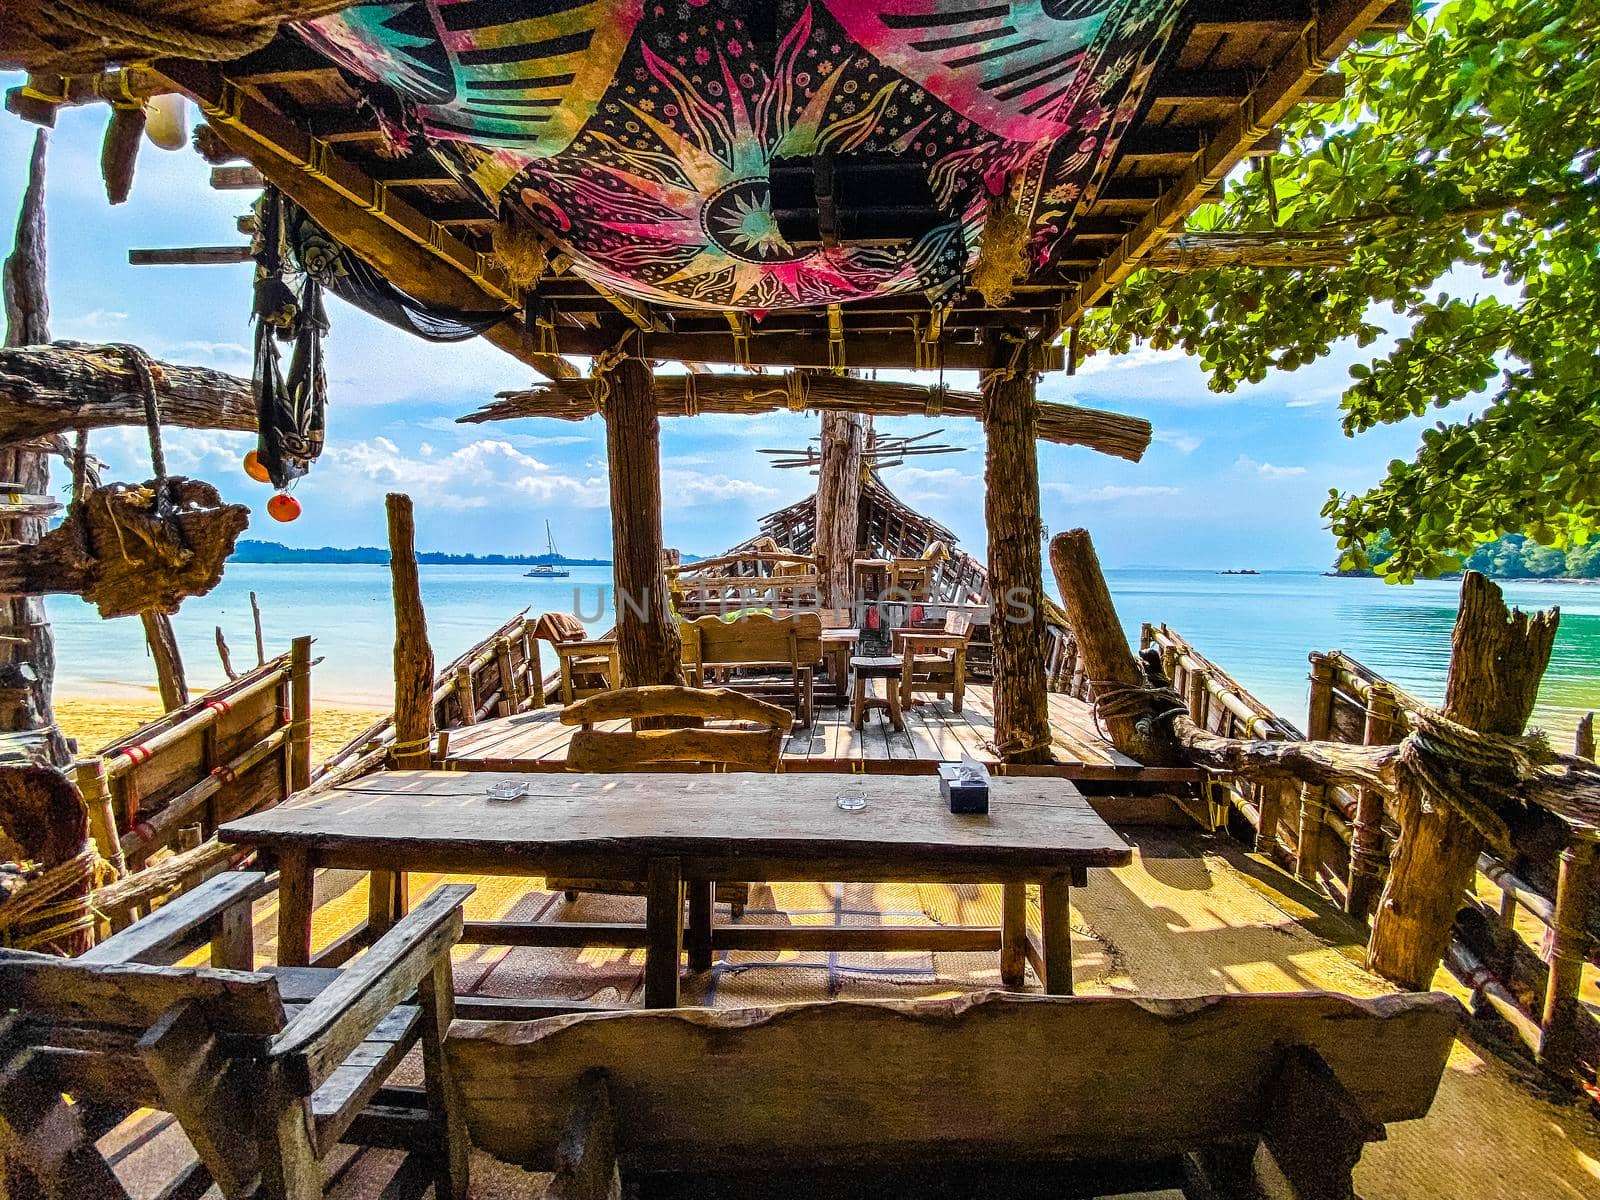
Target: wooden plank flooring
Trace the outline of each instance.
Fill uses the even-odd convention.
[[[955,713],[947,699],[921,701],[904,713],[904,732],[892,731],[882,710],[869,713],[863,730],[853,729],[848,708],[818,704],[814,726],[792,731],[784,743],[785,770],[892,773],[929,773],[939,761],[953,761],[965,753],[991,765],[997,762],[992,749],[994,716],[990,687],[968,685],[962,713]],[[556,705],[451,731],[447,762],[462,769],[561,770],[573,728],[560,723]],[[1198,772],[1185,768],[1147,768],[1115,750],[1097,733],[1090,705],[1067,695],[1050,695],[1054,753],[1059,766],[1045,772],[1084,780],[1134,780],[1178,783],[1198,779]],[[601,728],[620,729],[626,724],[616,721]]]

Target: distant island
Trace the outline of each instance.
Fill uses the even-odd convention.
[[[1460,570],[1474,570],[1495,579],[1509,580],[1526,579],[1561,581],[1600,581],[1600,538],[1594,538],[1582,545],[1565,551],[1541,545],[1520,534],[1510,534],[1482,545],[1462,563]],[[1368,548],[1367,557],[1374,568],[1388,559],[1392,553],[1385,536]],[[1337,561],[1329,574],[1345,577],[1372,576],[1376,570],[1339,567]],[[1459,570],[1446,576],[1459,575]]]
[[[271,564],[341,564],[386,565],[390,562],[389,550],[379,547],[336,548],[332,547],[310,548],[289,547],[280,543],[254,540],[241,540],[228,561],[240,563]],[[561,555],[457,554],[422,550],[416,556],[420,565],[494,565],[525,566],[545,564],[569,566],[611,566],[611,560],[566,557]],[[693,561],[693,556],[685,555],[686,560]]]

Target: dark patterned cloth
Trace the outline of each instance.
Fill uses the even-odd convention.
[[[1178,18],[1177,0],[411,0],[358,6],[297,27],[312,45],[392,97],[396,127],[420,128],[462,179],[493,205],[519,209],[571,258],[575,272],[611,290],[674,305],[754,311],[817,306],[894,293],[921,292],[935,302],[952,296],[975,260],[990,197],[1009,194],[1028,221],[1032,265],[1047,266],[1082,207],[1100,188]],[[887,160],[920,166],[926,226],[867,241],[799,239],[786,219],[785,172],[810,176],[820,159],[848,164]],[[909,197],[865,195],[866,205],[893,206]]]

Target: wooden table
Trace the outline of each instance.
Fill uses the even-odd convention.
[[[310,963],[313,873],[317,867],[360,868],[374,872],[371,932],[381,932],[403,906],[402,873],[415,870],[636,880],[646,883],[647,920],[640,924],[468,922],[462,940],[486,944],[646,947],[645,1005],[676,1007],[685,895],[689,898],[688,958],[693,969],[709,969],[716,949],[999,950],[1005,985],[1019,987],[1031,960],[1050,993],[1071,994],[1069,887],[1086,883],[1087,868],[1131,862],[1130,848],[1064,779],[993,778],[989,815],[956,816],[941,802],[935,776],[792,774],[569,774],[421,771],[378,772],[304,801],[290,803],[228,823],[219,832],[223,841],[258,846],[275,858],[280,871],[278,954],[283,966]],[[712,926],[712,882],[714,881],[977,882],[1005,884],[1002,926],[912,928]],[[1025,930],[1028,883],[1041,884],[1042,946]],[[511,802],[489,800],[485,789],[506,779],[528,785],[530,796]],[[834,801],[842,791],[858,789],[867,799],[864,811],[843,812]]]
[[[824,658],[827,663],[830,681],[834,686],[836,702],[839,707],[844,707],[850,701],[850,660],[861,633],[860,628],[826,628],[822,631],[821,640]]]

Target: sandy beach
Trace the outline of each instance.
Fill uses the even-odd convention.
[[[160,703],[153,693],[146,699],[132,699],[125,697],[88,698],[76,697],[55,699],[55,710],[59,725],[67,737],[77,739],[80,753],[89,754],[163,714]],[[312,714],[312,756],[315,763],[320,763],[384,714],[384,709],[313,704]]]

